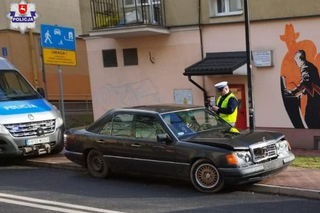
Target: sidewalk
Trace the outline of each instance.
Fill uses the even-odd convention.
[[[258,183],[251,185],[247,185],[238,187],[240,190],[253,192],[268,193],[272,194],[281,195],[301,197],[315,199],[320,199],[320,170],[315,170],[303,168],[299,168],[290,166],[289,168],[282,172],[272,177],[266,178]],[[55,155],[46,155],[40,156],[36,158],[27,159],[25,163],[27,165],[43,166],[55,168],[84,171],[84,168],[80,167],[80,166],[73,163],[66,158],[63,153]],[[293,152],[296,156],[307,156],[320,157],[320,150],[314,150],[294,149]]]
[[[320,178],[320,170],[315,170],[303,168],[294,167],[290,166],[285,172],[280,173],[274,177],[267,178],[259,182],[259,184],[264,184],[280,186],[287,187],[292,187],[311,190],[319,190],[320,192],[320,186],[319,182]],[[292,152],[297,156],[305,156],[320,157],[320,150],[312,150],[296,149]]]

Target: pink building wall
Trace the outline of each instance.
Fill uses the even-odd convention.
[[[187,77],[183,75],[185,68],[201,60],[199,29],[195,28],[190,30],[178,31],[172,31],[170,35],[164,35],[133,38],[114,39],[100,38],[86,40],[87,46],[94,114],[95,120],[108,110],[117,107],[145,104],[164,103],[174,103],[173,89],[192,89],[193,104],[203,105],[203,93],[189,81]],[[258,22],[251,23],[251,51],[272,50],[274,66],[261,68],[253,67],[253,95],[255,107],[255,123],[257,128],[274,130],[285,132],[292,146],[298,148],[315,148],[314,138],[320,135],[320,129],[296,129],[291,122],[283,102],[280,85],[281,65],[288,49],[285,43],[279,37],[285,34],[285,26],[290,23],[300,35],[297,41],[306,40],[311,40],[319,50],[320,46],[319,24],[320,18],[303,18],[299,19]],[[211,52],[245,51],[245,32],[243,23],[224,25],[209,25],[203,26],[203,53]],[[206,88],[209,96],[216,96],[214,83],[225,80],[233,84],[245,84],[247,94],[247,76],[223,76],[192,77],[197,83]],[[118,68],[103,68],[102,49],[117,49]],[[138,48],[139,65],[124,67],[122,53],[123,48]],[[149,52],[155,61],[154,65],[149,59]]]
[[[113,108],[145,104],[170,103],[174,103],[174,89],[192,89],[193,100],[193,104],[203,104],[203,93],[190,82],[187,77],[183,76],[184,69],[197,61],[201,59],[199,31],[185,31],[181,32],[177,31],[167,35],[151,36],[135,38],[110,39],[106,38],[91,39],[87,40],[87,46],[91,85],[94,115],[95,120],[108,110]],[[118,67],[114,68],[103,68],[102,49],[116,49],[118,62]],[[138,48],[138,66],[123,66],[123,61],[122,50],[125,48]],[[201,84],[202,82],[202,77],[192,78]],[[154,60],[154,64],[150,60],[149,52]]]
[[[319,38],[320,29],[317,27],[320,20],[319,18],[305,18],[299,19],[257,22],[254,22],[250,24],[251,40],[251,51],[266,50],[272,50],[274,66],[259,68],[254,66],[252,70],[253,76],[253,93],[255,109],[255,124],[258,129],[266,129],[280,131],[286,134],[286,138],[290,141],[292,146],[298,148],[317,148],[319,142],[317,141],[320,134],[320,129],[295,128],[291,121],[284,105],[281,92],[280,77],[284,71],[281,71],[283,61],[288,51],[288,48],[285,42],[281,40],[280,36],[285,34],[285,29],[286,25],[292,24],[294,28],[295,33],[299,32],[299,36],[295,42],[313,42],[316,48],[316,53],[318,53],[320,48],[320,36]],[[203,31],[205,52],[245,51],[245,36],[244,25],[240,23],[238,24],[207,26]],[[237,76],[223,77],[220,76],[219,79],[224,79],[233,82],[243,83],[243,78],[237,78]],[[292,75],[301,76],[299,69],[295,68],[292,72]],[[303,111],[303,103],[300,110]]]

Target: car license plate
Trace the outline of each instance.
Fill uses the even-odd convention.
[[[269,162],[264,165],[266,171],[267,170],[274,169],[279,166],[280,166],[279,163],[279,161],[271,161],[273,162]],[[280,162],[281,164],[283,163],[281,162]]]
[[[46,143],[50,141],[49,138],[50,137],[47,137],[43,138],[39,138],[26,140],[26,144],[27,146],[37,144]]]

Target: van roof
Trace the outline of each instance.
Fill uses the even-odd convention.
[[[0,70],[17,70],[16,67],[15,67],[6,59],[2,57],[0,57]]]

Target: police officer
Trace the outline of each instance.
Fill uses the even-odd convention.
[[[237,120],[238,102],[236,98],[232,92],[230,90],[228,86],[228,82],[226,81],[222,81],[222,82],[215,84],[215,86],[220,93],[220,95],[217,100],[216,105],[217,106],[212,106],[212,110],[219,114],[222,118],[233,126],[235,126],[236,120]]]

